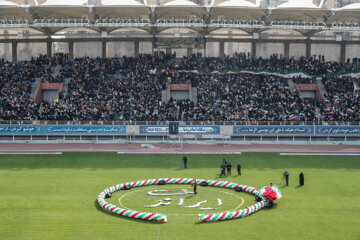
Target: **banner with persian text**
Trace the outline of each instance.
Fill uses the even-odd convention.
[[[220,134],[220,126],[179,126],[179,134]],[[149,126],[139,126],[139,133],[142,134],[148,135],[152,134],[156,134],[161,135],[170,133],[169,132],[169,127],[167,126],[151,126],[147,125]]]
[[[42,134],[46,135],[50,134],[57,135],[66,135],[70,134],[85,135],[107,135],[122,134],[126,134],[126,126],[104,126],[82,125],[0,125],[0,134],[7,134],[11,135],[16,134]]]

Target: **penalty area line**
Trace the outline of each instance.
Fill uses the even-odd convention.
[[[360,156],[360,153],[279,153],[280,155],[295,156]]]

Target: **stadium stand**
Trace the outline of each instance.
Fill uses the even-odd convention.
[[[286,60],[282,56],[274,54],[268,59],[252,57],[246,53],[235,54],[231,57],[219,58],[204,58],[195,54],[188,58],[176,59],[176,55],[158,52],[153,55],[142,54],[137,57],[97,58],[93,59],[86,57],[69,60],[66,54],[57,54],[52,58],[40,56],[29,61],[13,64],[2,61],[1,82],[1,120],[64,120],[87,121],[234,121],[311,121],[359,121],[358,108],[360,102],[359,91],[354,89],[355,83],[352,78],[331,76],[325,74],[360,70],[358,58],[345,63],[327,62],[323,56],[302,57],[298,60]],[[301,98],[299,89],[290,89],[288,82],[292,81],[296,84],[314,84],[318,81],[314,78],[303,78],[298,76],[288,79],[273,74],[259,75],[250,73],[234,74],[223,74],[218,71],[235,71],[244,70],[288,73],[297,70],[322,75],[322,82],[326,90],[324,99]],[[67,92],[60,91],[59,98],[54,102],[45,102],[37,103],[30,98],[32,85],[37,78],[44,82],[63,82],[66,77],[70,79]],[[198,91],[196,99],[171,99],[164,101],[161,92],[168,88],[170,84],[189,84]],[[58,63],[61,67],[55,78],[52,74]],[[196,73],[179,71],[196,69]],[[218,74],[208,74],[216,70]]]

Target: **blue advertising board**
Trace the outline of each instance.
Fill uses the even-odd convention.
[[[316,129],[315,133],[318,135],[337,135],[342,136],[347,135],[351,136],[360,135],[360,126],[316,126],[315,129]]]
[[[234,125],[233,130],[234,135],[309,135],[314,134],[314,127],[312,126],[235,126]]]
[[[69,134],[86,135],[100,135],[98,134],[107,135],[122,134],[126,134],[126,126],[107,126],[85,125],[0,125],[0,134],[43,134],[48,135],[46,134],[61,135]]]
[[[179,126],[179,134],[220,134],[220,126]],[[169,132],[169,128],[167,125],[159,126],[155,126],[147,125],[145,126],[139,126],[139,133],[148,135],[153,134],[161,135],[164,134],[168,134]]]
[[[320,135],[349,136],[353,136],[360,135],[360,126],[233,126],[233,134],[236,135],[315,135]]]

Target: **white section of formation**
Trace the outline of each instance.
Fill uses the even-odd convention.
[[[186,190],[187,189],[182,189],[181,192],[175,193],[165,193],[168,192],[172,192],[168,190],[154,190],[147,192],[147,195],[154,196],[170,196],[183,195],[192,194],[194,193]]]
[[[158,203],[153,205],[143,206],[147,208],[152,208],[164,205],[165,206],[170,205],[170,202],[165,203],[161,201],[163,200],[157,200],[161,202]]]
[[[280,153],[280,155],[297,156],[360,156],[360,153]]]
[[[183,205],[184,201],[184,199],[182,198],[179,199],[179,205],[178,203],[179,206]]]
[[[213,208],[207,207],[209,208],[200,208],[200,210],[217,210],[217,208]]]
[[[170,198],[166,198],[163,200],[167,201],[171,201],[172,199]]]
[[[222,204],[222,200],[218,198],[217,197],[218,205],[219,206],[223,205]]]
[[[186,208],[193,208],[198,207],[202,204],[206,203],[208,201],[206,200],[202,201],[197,203],[198,204],[187,206],[183,206]]]

